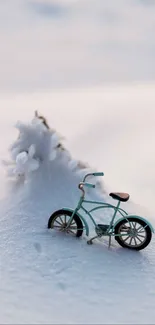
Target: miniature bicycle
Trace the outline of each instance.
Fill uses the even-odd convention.
[[[87,241],[88,245],[92,244],[94,239],[99,238],[103,236],[109,236],[109,248],[111,244],[111,237],[113,236],[115,239],[122,247],[138,251],[143,249],[147,247],[150,242],[152,238],[152,231],[154,234],[154,230],[151,224],[145,219],[139,216],[135,215],[128,215],[128,213],[120,207],[121,202],[127,202],[130,198],[129,194],[125,193],[113,192],[109,194],[113,199],[118,200],[118,204],[115,206],[111,204],[102,202],[85,200],[85,192],[84,187],[95,188],[96,185],[85,182],[87,177],[92,176],[104,176],[104,173],[100,172],[96,172],[94,173],[90,173],[85,176],[82,182],[81,181],[78,187],[83,192],[76,207],[74,210],[69,208],[63,208],[59,210],[54,212],[51,216],[48,221],[48,228],[55,229],[66,232],[72,234],[77,237],[82,236],[84,230],[86,231],[86,235],[89,236],[89,227],[83,215],[79,211],[80,209],[84,211],[90,218],[93,223],[95,228],[96,236],[95,236]],[[97,224],[94,219],[92,215],[93,212],[99,209],[103,209],[106,208],[113,209],[114,213],[111,219],[110,224]],[[88,211],[83,205],[84,203],[93,204],[98,205]],[[118,212],[122,216],[115,223],[115,219]]]

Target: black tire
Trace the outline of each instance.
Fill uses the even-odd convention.
[[[121,231],[124,232],[130,231],[131,232],[130,224],[126,221],[128,220],[133,224],[138,224],[144,231],[145,236],[141,235],[143,234],[143,231],[137,231],[137,236],[133,237],[135,236],[132,237],[135,242],[135,238],[138,242],[138,244],[134,246],[129,243],[128,245],[127,240],[128,239],[124,237],[126,236],[115,236],[115,239],[122,247],[134,250],[139,251],[147,247],[150,242],[152,238],[152,232],[150,228],[145,221],[139,219],[135,217],[129,217],[129,218],[122,220],[116,225],[115,229],[115,233],[116,235],[121,234]],[[135,227],[131,229],[134,230],[138,230],[135,225]],[[127,238],[128,236],[130,241],[131,239],[131,238],[127,233]],[[142,239],[142,238],[144,238],[143,242]],[[145,230],[144,228],[145,226]]]
[[[60,221],[59,222],[55,220],[59,218],[60,220],[62,219],[64,222],[64,226],[65,224],[65,217],[64,220],[61,218],[64,216],[68,216],[70,218],[72,216],[72,212],[68,210],[66,210],[60,209],[62,210],[55,211],[51,216],[48,221],[48,229],[52,229],[55,228],[54,225],[54,220],[59,225]],[[83,232],[83,225],[81,220],[77,214],[75,214],[73,218],[74,225],[75,223],[77,228],[78,229],[74,229],[75,230],[74,234],[77,238],[78,237],[82,236]],[[68,228],[68,230],[71,229],[67,232],[73,233],[73,228],[72,224],[71,223],[72,228]],[[59,230],[62,230],[62,226],[59,226]],[[68,218],[67,222],[69,220]],[[75,228],[75,226],[73,227]],[[63,223],[62,224],[63,226]],[[58,229],[58,226],[57,227]]]

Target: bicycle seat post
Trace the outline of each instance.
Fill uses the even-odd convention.
[[[115,208],[114,214],[111,221],[110,226],[112,225],[117,213],[121,202],[120,201],[119,199],[118,202],[118,203],[116,207]]]

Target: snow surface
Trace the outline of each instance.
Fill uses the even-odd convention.
[[[7,324],[155,324],[155,239],[143,252],[135,253],[125,250],[112,241],[112,249],[108,250],[106,241],[96,241],[93,246],[87,246],[85,237],[77,239],[52,233],[47,230],[48,219],[53,211],[63,206],[74,207],[79,197],[78,183],[82,177],[77,172],[77,162],[89,164],[93,170],[104,171],[105,175],[102,181],[101,191],[89,190],[89,197],[98,198],[102,196],[103,200],[110,200],[108,193],[116,190],[129,192],[131,197],[129,202],[123,205],[130,211],[147,217],[155,227],[154,195],[155,191],[155,157],[154,152],[155,126],[155,36],[155,2],[150,0],[24,0],[0,1],[0,35],[1,41],[0,80],[0,158],[2,162],[0,166],[0,324]],[[27,145],[14,152],[7,151],[11,144],[18,146],[18,130],[13,126],[30,125],[35,110],[46,116],[51,128],[60,132],[60,137],[51,138],[46,134],[46,147],[42,148],[42,130],[39,142],[34,141],[35,136],[27,138]],[[65,138],[62,143],[68,151],[64,161],[60,150],[58,157],[55,147],[62,134]],[[109,220],[110,216],[97,214],[96,218],[100,221]],[[45,157],[38,155],[38,149]]]
[[[116,324],[153,324],[155,319],[155,269],[154,236],[151,243],[144,251],[137,253],[126,250],[118,246],[113,239],[111,249],[108,251],[107,240],[95,242],[93,246],[87,246],[85,237],[78,239],[73,238],[47,230],[48,219],[52,212],[64,206],[74,207],[79,196],[78,183],[81,178],[78,174],[71,170],[67,162],[63,161],[59,155],[56,160],[44,159],[40,164],[38,169],[27,176],[26,183],[24,178],[7,178],[3,164],[1,168],[0,241],[0,323],[15,324]],[[128,209],[144,215],[155,225],[154,212],[154,158],[152,146],[149,140],[154,136],[154,105],[155,101],[154,88],[146,87],[129,87],[125,88],[97,89],[69,92],[62,92],[28,95],[9,95],[0,97],[1,123],[0,133],[1,157],[9,161],[10,155],[6,149],[15,142],[18,135],[13,126],[19,119],[25,125],[30,123],[36,108],[47,117],[50,126],[66,137],[64,144],[74,159],[80,159],[90,163],[92,168],[106,172],[103,181],[103,193],[98,193],[93,190],[89,191],[89,197],[95,198],[102,195],[104,200],[109,200],[108,190],[120,190],[129,191],[131,195],[131,201],[123,206]],[[105,219],[100,213],[96,218],[100,221],[108,218],[107,213]],[[89,114],[83,109],[83,105],[89,108]],[[141,107],[141,111],[137,114],[136,107]]]

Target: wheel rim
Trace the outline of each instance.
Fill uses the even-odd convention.
[[[60,215],[56,216],[54,220],[52,221],[51,228],[54,229],[58,231],[64,232],[74,235],[78,234],[77,233],[77,229],[78,231],[77,225],[74,219],[72,221],[69,227],[66,229],[67,224],[70,219],[70,216],[66,215],[67,214]]]
[[[145,226],[140,223],[136,221],[126,221],[119,227],[118,232],[120,240],[128,247],[134,248],[132,247],[137,247],[137,248],[144,244],[147,238],[146,225]]]

